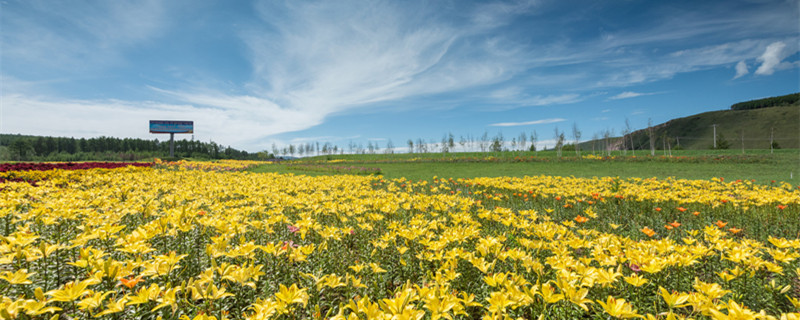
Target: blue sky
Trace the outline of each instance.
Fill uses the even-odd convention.
[[[605,130],[623,131],[626,118],[634,129],[701,112],[725,109],[736,102],[800,91],[799,16],[798,1],[318,1],[5,1],[0,2],[1,35],[0,70],[0,133],[84,137],[109,136],[165,139],[147,132],[149,119],[194,120],[196,139],[215,142],[253,152],[291,144],[316,142],[340,145],[377,143],[383,148],[390,139],[397,148],[405,147],[407,139],[439,141],[447,132],[459,137],[503,134],[507,139],[536,131],[540,146],[552,144],[554,128],[568,132],[577,125],[584,141]]]

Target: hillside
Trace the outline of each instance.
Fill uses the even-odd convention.
[[[671,120],[653,127],[654,144],[656,149],[663,149],[666,144],[668,148],[701,149],[711,149],[714,143],[713,135],[715,123],[718,137],[717,146],[724,146],[726,141],[730,149],[741,149],[743,144],[745,149],[770,149],[770,135],[780,148],[800,148],[800,104],[795,102],[789,105],[743,110],[725,110],[708,112]],[[625,138],[628,150],[631,140],[637,150],[650,148],[650,142],[647,129],[643,129],[634,132]],[[614,149],[621,149],[623,145],[619,145]]]

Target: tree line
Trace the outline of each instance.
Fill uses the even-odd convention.
[[[166,158],[169,154],[169,141],[150,140],[133,138],[98,137],[92,138],[52,137],[2,134],[0,138],[0,160],[27,161],[80,161],[93,160],[116,161],[133,161],[157,157]],[[208,142],[203,142],[195,140],[175,140],[175,156],[180,158],[187,157],[203,159],[247,159],[251,160],[272,158],[272,155],[265,152],[251,153],[220,145],[212,141]]]
[[[798,104],[800,101],[800,93],[796,93],[787,95],[754,100],[747,101],[738,103],[731,105],[731,110],[745,110],[781,106],[786,106]]]

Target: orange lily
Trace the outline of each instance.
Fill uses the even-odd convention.
[[[133,279],[119,278],[120,284],[118,285],[123,285],[128,288],[130,289],[134,287],[139,283],[143,281],[142,277],[141,275]]]

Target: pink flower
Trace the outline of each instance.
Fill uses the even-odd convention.
[[[291,225],[287,225],[288,230],[293,233],[295,233],[301,229],[299,228]]]
[[[636,272],[640,272],[641,270],[637,264],[633,264],[632,262],[629,266],[632,271]]]
[[[354,229],[350,229],[349,233],[352,235],[356,234],[355,233],[355,230]]]
[[[291,241],[284,241],[282,248],[284,250],[286,250],[290,248],[296,248],[300,246],[298,245],[293,243],[293,241],[289,240]]]

